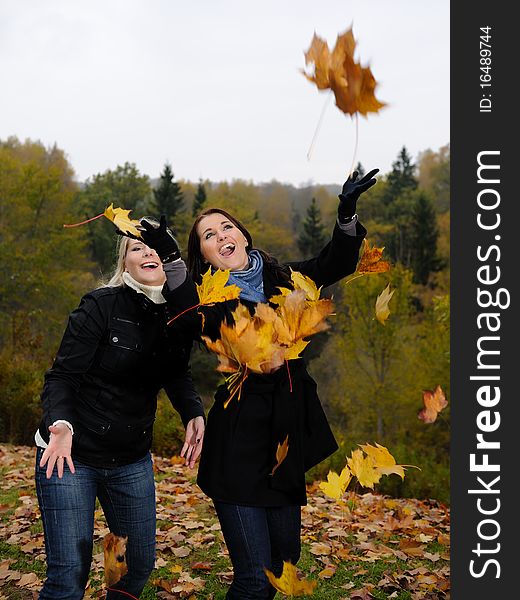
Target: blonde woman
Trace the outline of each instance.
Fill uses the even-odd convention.
[[[108,594],[107,599],[118,600],[126,595],[139,596],[154,566],[155,556],[155,486],[150,452],[158,392],[163,387],[186,427],[186,438],[181,454],[192,468],[200,453],[204,429],[204,414],[201,401],[193,385],[189,365],[191,343],[176,339],[168,329],[166,304],[161,292],[166,279],[162,264],[156,252],[138,240],[122,237],[119,243],[119,258],[113,275],[108,284],[85,295],[71,315],[53,365],[46,373],[42,394],[43,416],[37,433],[36,488],[43,522],[47,562],[47,577],[39,596],[40,600],[82,599],[88,578],[92,556],[94,513],[97,498],[102,506],[110,530],[117,535],[128,537],[126,557],[129,571]]]

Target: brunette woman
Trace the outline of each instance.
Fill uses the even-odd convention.
[[[303,358],[291,361],[274,373],[262,375],[250,374],[243,384],[240,400],[234,399],[224,408],[230,393],[225,385],[219,386],[209,415],[197,481],[202,490],[213,500],[234,569],[234,580],[227,594],[228,599],[270,599],[276,593],[265,576],[265,567],[280,576],[284,561],[298,562],[300,552],[301,506],[306,504],[305,472],[333,453],[338,447],[318,397],[315,383],[308,373]],[[356,216],[356,203],[361,193],[376,183],[377,168],[358,180],[356,171],[345,183],[339,198],[338,219],[329,242],[314,259],[283,264],[255,246],[247,228],[228,212],[216,208],[205,210],[194,222],[188,241],[188,276],[182,259],[165,264],[169,291],[166,295],[173,312],[179,316],[173,323],[172,328],[199,339],[202,333],[214,340],[218,338],[220,324],[224,321],[231,323],[237,300],[218,303],[212,307],[201,307],[205,320],[194,310],[183,312],[199,303],[195,285],[209,268],[230,270],[229,283],[241,287],[240,301],[253,311],[257,302],[269,302],[270,297],[279,293],[278,286],[290,287],[290,268],[310,277],[318,287],[326,287],[355,271],[361,243],[367,232]],[[177,245],[163,217],[160,228],[142,219],[143,236],[147,244],[155,248],[161,258],[179,254]],[[277,447],[288,436],[288,455],[272,475]]]

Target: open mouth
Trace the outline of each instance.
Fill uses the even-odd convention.
[[[141,268],[145,270],[149,270],[152,271],[158,268],[158,263],[154,262],[146,262],[141,265]]]
[[[224,257],[228,257],[232,255],[234,253],[235,249],[235,245],[232,243],[228,243],[221,247],[219,251],[219,254]]]

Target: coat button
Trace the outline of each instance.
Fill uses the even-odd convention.
[[[119,339],[117,336],[114,336],[112,339],[113,342],[116,343],[120,340]]]

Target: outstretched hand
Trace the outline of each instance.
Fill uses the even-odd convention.
[[[167,227],[166,217],[163,213],[158,224],[156,220],[149,217],[144,217],[140,219],[140,234],[145,244],[156,251],[159,257],[163,263],[168,263],[181,257],[180,249],[172,231]]]
[[[193,468],[201,452],[204,435],[205,425],[204,418],[201,416],[197,416],[189,421],[186,428],[186,435],[184,444],[181,450],[180,456],[185,458],[185,463],[191,468]]]
[[[40,461],[40,467],[44,467],[47,463],[46,476],[48,480],[51,477],[56,464],[59,479],[63,477],[65,460],[72,474],[76,472],[71,455],[72,439],[72,433],[68,426],[63,423],[56,423],[58,424],[49,426],[50,437],[48,445],[44,452]]]
[[[378,181],[373,177],[380,169],[373,169],[358,180],[358,171],[354,171],[343,185],[342,192],[338,195],[340,202],[338,208],[338,216],[341,222],[348,220],[356,213],[356,204],[360,195],[374,185]]]

